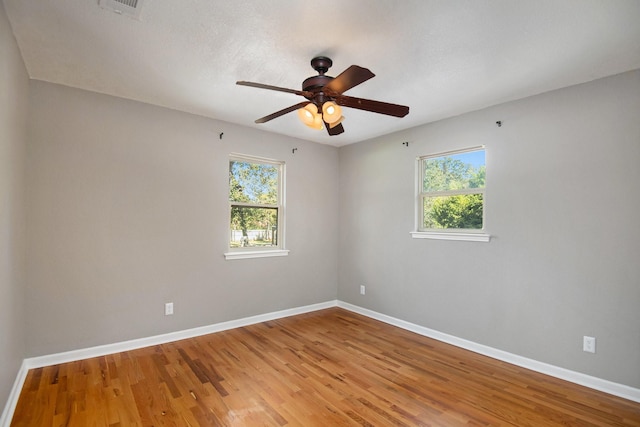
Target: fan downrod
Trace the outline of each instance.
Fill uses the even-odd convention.
[[[327,57],[320,56],[313,58],[311,61],[311,65],[313,69],[317,71],[320,75],[324,75],[332,65],[332,60]]]

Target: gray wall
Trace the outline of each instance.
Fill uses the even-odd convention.
[[[25,332],[23,313],[25,238],[24,183],[25,154],[27,138],[27,115],[29,80],[2,3],[0,1],[0,413],[4,406],[25,353],[24,336]]]
[[[285,137],[149,105],[47,83],[34,81],[31,86],[27,184],[29,188],[27,200],[28,246],[27,273],[27,356],[36,356],[133,339],[332,300],[337,297],[338,149]],[[228,244],[228,159],[231,151],[286,161],[286,242],[291,254],[287,257],[225,261],[223,256]],[[175,303],[175,315],[164,317],[164,302]]]
[[[640,71],[636,71],[512,102],[340,149],[340,230],[339,299],[455,336],[554,365],[640,388]],[[415,157],[422,155],[485,144],[487,152],[486,227],[493,239],[488,243],[410,239],[414,225]],[[582,353],[582,335],[597,337],[597,354]],[[362,283],[368,288],[365,297],[357,293]],[[503,127],[496,127],[496,120],[503,120]]]

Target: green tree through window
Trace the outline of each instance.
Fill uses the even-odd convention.
[[[230,159],[229,166],[230,235],[230,248],[253,247],[279,247],[279,228],[281,213],[281,199],[282,163],[265,160],[237,157]]]
[[[427,156],[420,159],[421,174],[420,213],[421,221],[420,230],[438,230],[452,229],[479,230],[483,228],[484,206],[484,194],[486,171],[484,149],[474,149],[465,151],[435,156]]]

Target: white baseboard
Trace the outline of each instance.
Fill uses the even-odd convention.
[[[640,389],[602,379],[541,362],[480,344],[450,335],[431,329],[382,314],[374,311],[344,302],[338,301],[338,307],[387,323],[418,334],[484,355],[518,366],[597,390],[640,403]]]
[[[259,323],[337,306],[337,300],[268,313],[235,320],[228,321],[206,326],[200,327],[144,338],[117,343],[76,350],[50,355],[24,359],[28,369],[36,368],[64,363],[138,349],[142,348],[200,336]]]
[[[0,427],[9,427],[24,384],[28,371],[25,361],[23,361],[13,385],[3,411],[0,415]]]
[[[0,427],[9,426],[29,369],[37,368],[64,363],[157,345],[245,326],[333,307],[339,307],[391,325],[499,360],[610,394],[640,403],[640,389],[616,383],[530,359],[460,338],[389,316],[345,302],[336,300],[264,314],[156,336],[55,354],[24,359],[0,419]]]

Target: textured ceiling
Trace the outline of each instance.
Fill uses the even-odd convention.
[[[4,0],[5,8],[31,78],[145,102],[322,143],[340,146],[492,105],[634,69],[640,68],[640,0],[324,0],[320,1],[278,0],[187,0],[175,1],[145,0],[138,20],[100,8],[97,0]],[[303,79],[316,74],[309,64],[312,57],[325,54],[334,60],[328,75],[336,76],[353,63],[370,69],[377,76],[345,94],[411,106],[409,116],[397,118],[345,108],[344,134],[330,137],[325,132],[306,128],[293,112],[259,126],[253,120],[305,100],[297,95],[234,85],[237,80],[247,80],[300,90]]]

